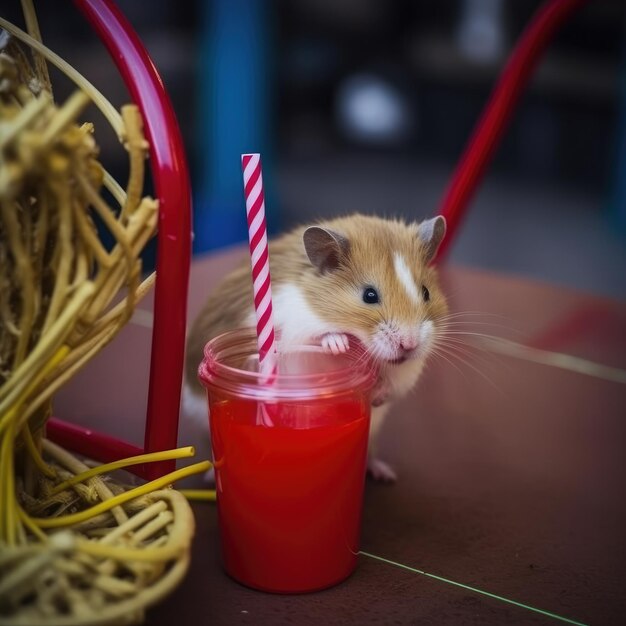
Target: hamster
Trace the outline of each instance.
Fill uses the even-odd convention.
[[[391,482],[397,480],[393,467],[377,457],[376,440],[385,417],[393,401],[407,394],[417,382],[427,357],[436,343],[439,321],[447,314],[447,304],[438,284],[436,271],[430,264],[445,233],[445,219],[439,216],[417,224],[356,214],[298,228],[270,242],[269,246],[275,328],[281,332],[281,342],[288,344],[318,341],[327,352],[338,353],[348,351],[351,342],[359,341],[368,352],[379,371],[379,379],[373,392],[368,459],[368,470],[375,479]],[[191,327],[187,340],[183,400],[183,415],[206,420],[206,395],[197,378],[197,372],[206,342],[225,331],[240,327],[256,325],[253,301],[250,265],[247,260],[225,277],[208,299]]]

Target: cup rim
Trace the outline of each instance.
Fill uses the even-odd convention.
[[[253,347],[249,354],[257,354],[256,329],[251,326],[227,331],[211,339],[204,347],[204,357],[198,369],[198,377],[205,388],[218,387],[223,390],[245,397],[256,399],[271,399],[318,398],[348,393],[352,390],[370,390],[376,382],[377,372],[369,359],[365,358],[365,351],[362,347],[356,346],[348,352],[337,357],[346,359],[346,366],[330,371],[301,374],[277,374],[269,384],[265,375],[225,364],[219,358],[225,351],[226,347]],[[310,344],[291,345],[283,350],[287,353],[301,351],[322,354],[326,354],[320,345]],[[278,337],[277,345],[280,352],[280,338]]]

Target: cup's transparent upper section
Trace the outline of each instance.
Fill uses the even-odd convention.
[[[213,339],[205,346],[204,357],[198,371],[199,378],[206,388],[229,393],[239,397],[260,400],[285,400],[325,398],[357,391],[368,392],[375,382],[377,374],[365,351],[357,345],[344,354],[337,355],[325,354],[319,345],[282,346],[279,337],[277,358],[278,374],[266,383],[266,377],[259,372],[259,360],[255,328],[246,328],[227,332]]]

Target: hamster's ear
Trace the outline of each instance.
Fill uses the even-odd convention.
[[[446,231],[446,222],[444,216],[439,216],[423,221],[418,226],[418,235],[424,246],[425,263],[429,263],[434,257]]]
[[[322,274],[328,271],[334,271],[339,267],[342,257],[348,254],[349,248],[349,242],[347,238],[331,230],[316,226],[310,226],[304,232],[303,237],[303,241],[306,253],[313,266],[317,268]]]

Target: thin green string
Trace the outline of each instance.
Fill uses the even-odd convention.
[[[588,626],[587,624],[544,610],[504,597],[461,583],[433,574],[378,556],[360,550],[359,554],[421,575],[458,587],[495,599],[502,602],[514,605],[533,612],[538,613],[553,619],[578,626]]]

